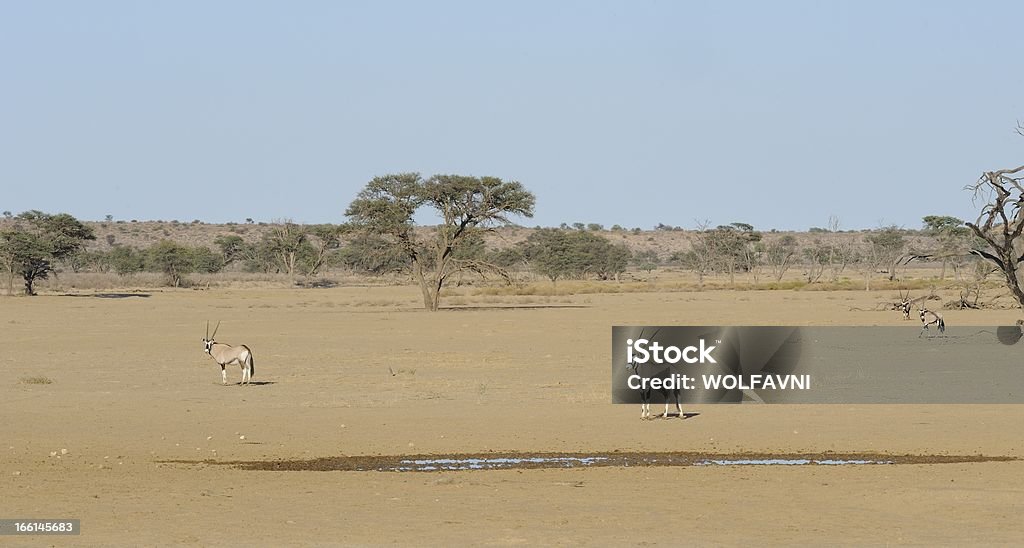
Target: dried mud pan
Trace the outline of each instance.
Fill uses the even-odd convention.
[[[437,454],[374,456],[343,456],[296,460],[241,461],[162,461],[167,463],[191,465],[215,465],[255,471],[351,471],[418,472],[473,470],[591,468],[598,467],[641,467],[674,466],[678,467],[739,466],[829,466],[935,464],[998,462],[1017,460],[1013,457],[974,455],[896,455],[877,453],[802,453],[784,454],[762,453],[642,452],[582,453],[540,453],[511,452],[507,453]]]

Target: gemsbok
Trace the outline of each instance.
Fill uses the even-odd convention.
[[[929,332],[929,325],[936,325],[938,334],[940,337],[944,334],[946,326],[942,315],[923,307],[919,310],[919,313],[923,328],[919,334],[919,339],[923,336],[925,332]]]
[[[903,290],[900,290],[900,302],[895,304],[894,303],[894,308],[902,312],[904,320],[910,320],[912,305],[917,299],[911,300],[909,289],[904,296]]]
[[[245,345],[233,346],[215,341],[214,338],[219,327],[219,320],[213,334],[209,334],[209,323],[207,321],[206,336],[203,340],[205,347],[205,352],[209,355],[220,365],[222,372],[222,384],[227,384],[226,378],[227,376],[225,366],[238,363],[242,370],[242,379],[239,384],[248,384],[254,372],[254,362],[251,350]]]
[[[653,379],[664,379],[671,376],[672,372],[670,365],[651,363],[653,362],[637,363],[627,358],[626,368],[631,374],[638,375],[642,378]],[[669,410],[670,396],[674,399],[679,418],[685,418],[679,400],[680,392],[679,388],[673,389],[660,388],[656,390],[664,397],[665,403],[664,419],[670,419]],[[641,404],[641,420],[656,418],[652,414],[650,408],[654,390],[650,384],[644,384],[640,390]],[[652,340],[659,330],[649,336]],[[638,339],[644,338],[642,329]]]

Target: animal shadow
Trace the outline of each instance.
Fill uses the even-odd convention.
[[[140,298],[147,298],[152,295],[149,293],[106,293],[84,294],[75,294],[65,293],[60,296],[73,297],[100,298],[109,299]]]
[[[702,413],[696,412],[687,412],[679,413],[671,412],[667,414],[662,414],[656,415],[656,418],[662,418],[660,419],[671,418],[677,418],[685,420],[699,416]]]

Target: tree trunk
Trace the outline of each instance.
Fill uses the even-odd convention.
[[[430,289],[432,299],[429,308],[432,311],[436,311],[439,309],[440,301],[440,295],[444,282],[444,280],[440,277],[440,273],[438,273],[438,277]]]
[[[413,264],[413,268],[414,274],[421,289],[425,309],[431,311],[437,311],[439,307],[439,287],[435,285],[434,280],[428,280],[418,259],[414,259]]]
[[[1012,248],[1003,253],[1002,259],[1005,265],[1014,265],[1004,269],[1004,274],[1009,288],[1021,306],[1024,307],[1024,291],[1020,286],[1019,280],[1017,275],[1018,271],[1017,267],[1015,250]]]
[[[27,296],[31,296],[35,295],[33,286],[34,282],[34,278],[30,277],[25,277],[25,293]]]

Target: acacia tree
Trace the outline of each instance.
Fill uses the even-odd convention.
[[[289,219],[280,220],[264,237],[263,243],[268,254],[275,259],[280,269],[289,275],[293,275],[296,270],[299,258],[307,244],[308,235],[304,227],[297,225]]]
[[[865,240],[868,244],[868,249],[870,257],[869,263],[875,270],[883,266],[888,270],[888,281],[896,281],[898,267],[906,264],[915,256],[905,254],[907,243],[900,228],[894,225],[890,225],[865,236]]]
[[[966,223],[976,236],[985,242],[987,249],[972,248],[971,252],[995,264],[1004,277],[1008,288],[1021,306],[1024,306],[1024,291],[1020,285],[1024,260],[1024,244],[1021,240],[1021,235],[1024,230],[1024,206],[1024,188],[1021,183],[1024,178],[1024,165],[1016,168],[985,172],[976,183],[966,188],[973,191],[975,201],[982,199],[986,201],[975,223]]]
[[[303,270],[306,276],[316,276],[327,263],[332,253],[341,248],[341,237],[345,229],[344,225],[319,224],[308,228],[306,252],[302,258]]]
[[[714,237],[713,231],[709,229],[709,221],[698,221],[697,226],[691,237],[691,249],[680,257],[683,263],[698,274],[698,288],[703,291],[705,275],[714,267],[717,255],[717,241]]]
[[[795,261],[797,254],[797,242],[795,237],[791,235],[785,235],[773,241],[765,247],[764,255],[767,263],[771,268],[773,276],[777,282],[781,281],[786,272],[792,265]]]
[[[760,264],[760,255],[752,245],[761,240],[761,234],[753,229],[752,225],[740,222],[735,222],[728,225],[720,225],[714,230],[709,232],[706,237],[711,239],[710,246],[713,251],[713,259],[721,269],[729,274],[730,284],[735,285],[735,274],[737,270],[753,271]]]
[[[108,259],[111,265],[117,274],[121,276],[128,276],[143,270],[145,266],[146,255],[133,247],[120,245],[109,252]]]
[[[831,247],[819,239],[815,239],[811,245],[803,248],[802,253],[804,260],[804,275],[807,283],[812,284],[818,282],[831,259],[830,253]]]
[[[854,241],[849,238],[844,238],[840,233],[840,220],[837,216],[831,215],[828,221],[828,232],[824,239],[827,247],[827,262],[830,272],[830,282],[836,283],[849,264],[857,260]]]
[[[192,248],[169,240],[163,240],[146,249],[146,262],[149,269],[163,273],[167,278],[167,282],[174,287],[180,287],[185,276],[195,270],[195,257]]]
[[[534,232],[521,246],[523,255],[536,273],[546,276],[555,284],[559,278],[570,278],[583,279],[591,275],[600,280],[617,279],[625,271],[632,256],[625,244],[614,244],[602,236],[589,231],[568,231],[560,229],[541,229]]]
[[[962,259],[966,252],[966,243],[972,231],[964,225],[964,221],[956,217],[950,216],[928,215],[923,218],[923,225],[927,233],[937,238],[939,245],[936,255],[942,260],[941,280],[945,280],[947,265],[952,263],[956,278],[959,282]]]
[[[245,256],[247,247],[246,243],[242,237],[237,235],[232,234],[219,236],[213,242],[219,247],[223,263],[226,266]]]
[[[509,215],[532,216],[536,198],[518,182],[492,177],[476,177],[456,175],[437,175],[425,180],[417,173],[402,173],[377,177],[370,181],[345,211],[355,230],[382,237],[408,257],[412,272],[421,289],[425,307],[433,312],[439,308],[440,292],[451,275],[466,270],[485,272],[501,272],[500,268],[479,258],[461,258],[458,254],[460,247],[496,224],[510,224]],[[413,215],[423,206],[433,208],[441,219],[441,224],[429,231],[417,231]]]
[[[53,264],[57,261],[64,259],[81,250],[85,241],[95,239],[92,229],[86,226],[69,214],[49,214],[35,210],[24,212],[13,218],[11,225],[0,230],[0,260],[8,274],[8,293],[13,293],[13,279],[18,274],[24,279],[25,295],[35,295],[34,284],[37,280],[46,279],[54,270]]]
[[[633,260],[638,268],[645,271],[649,274],[659,266],[659,258],[658,254],[655,250],[647,249],[633,254]]]
[[[559,278],[563,278],[574,273],[572,244],[565,229],[543,228],[533,232],[522,245],[524,258],[532,267],[535,272],[549,278],[554,285]]]

